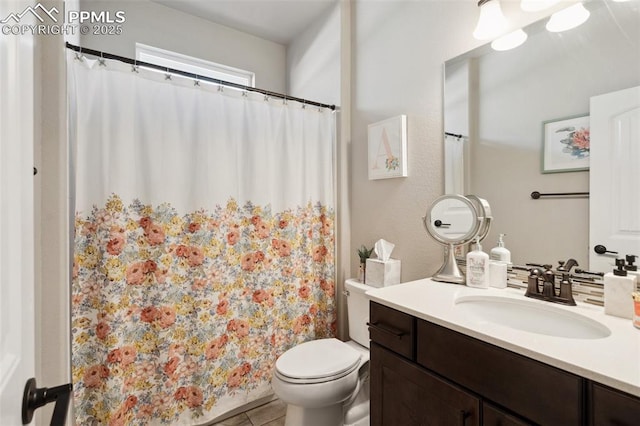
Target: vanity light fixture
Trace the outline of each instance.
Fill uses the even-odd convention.
[[[518,29],[499,38],[495,40],[490,44],[492,48],[497,51],[504,51],[512,49],[517,47],[523,44],[527,40],[528,36],[526,32],[521,29]]]
[[[576,27],[585,22],[589,18],[590,13],[584,6],[582,2],[579,2],[567,8],[554,13],[546,24],[546,29],[551,32],[562,32]]]
[[[532,12],[544,10],[549,8],[559,2],[559,0],[521,0],[521,10],[528,12]]]
[[[477,2],[480,9],[480,14],[477,25],[473,33],[474,38],[481,40],[491,39],[503,34],[507,27],[507,21],[501,9],[500,0],[481,0]]]

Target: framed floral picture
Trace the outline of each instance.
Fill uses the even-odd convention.
[[[368,125],[368,176],[369,180],[403,177],[408,176],[407,167],[407,122],[406,115],[402,115],[391,118]]]
[[[578,171],[584,171],[589,169],[590,143],[590,130],[589,115],[581,115],[561,119],[551,120],[543,122],[542,173],[552,173]]]

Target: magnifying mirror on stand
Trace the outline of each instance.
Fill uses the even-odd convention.
[[[449,194],[442,196],[435,200],[423,219],[424,226],[428,233],[437,241],[445,246],[444,253],[444,263],[432,279],[437,281],[460,284],[465,284],[465,277],[459,267],[455,258],[455,246],[469,243],[479,237],[480,241],[484,239],[489,232],[492,219],[490,207],[487,201],[474,195],[461,196]]]

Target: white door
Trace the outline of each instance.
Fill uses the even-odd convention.
[[[34,69],[33,60],[34,42],[33,37],[27,34],[18,36],[0,34],[0,425],[22,425],[21,408],[23,392],[27,379],[34,377],[34,275],[33,170],[34,122],[33,79]],[[4,19],[11,13],[21,12],[29,4],[21,2],[4,1],[0,2],[0,19]]]
[[[589,270],[608,272],[614,267],[616,257],[623,258],[627,255],[640,255],[640,86],[598,96],[592,97],[590,105],[591,128],[590,171],[590,261]],[[597,254],[594,249],[598,244],[609,250],[618,254]]]

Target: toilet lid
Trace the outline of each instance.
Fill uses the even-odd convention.
[[[337,339],[333,338],[329,338],[305,342],[290,349],[280,356],[276,362],[276,368],[277,372],[284,376],[297,379],[317,379],[333,377],[354,369],[360,362],[361,354],[356,350]]]

